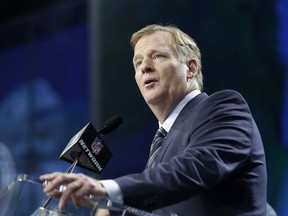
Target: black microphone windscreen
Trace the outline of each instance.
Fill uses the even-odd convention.
[[[120,115],[116,115],[112,117],[104,123],[103,127],[97,132],[100,134],[105,134],[109,133],[117,128],[123,121],[122,117],[118,116]]]

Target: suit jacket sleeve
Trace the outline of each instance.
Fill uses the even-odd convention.
[[[261,137],[255,138],[253,134],[255,130],[253,120],[248,105],[239,93],[227,90],[207,96],[200,100],[198,96],[188,103],[181,112],[174,123],[165,140],[162,146],[160,160],[152,169],[147,169],[140,173],[128,175],[115,179],[122,191],[125,204],[148,210],[162,207],[182,201],[204,193],[214,187],[234,172],[241,168],[249,156],[253,142]]]

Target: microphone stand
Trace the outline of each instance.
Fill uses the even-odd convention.
[[[80,159],[80,157],[82,153],[83,152],[79,152],[77,156],[76,156],[74,161],[71,165],[66,172],[67,173],[72,173],[74,170]],[[53,198],[54,197],[49,197],[41,206],[40,208],[46,208]]]

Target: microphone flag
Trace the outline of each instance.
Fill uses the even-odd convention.
[[[112,157],[112,153],[91,122],[90,122],[82,128],[77,134],[73,136],[59,157],[59,158],[68,162],[73,163],[79,156],[79,160],[77,166],[84,168],[97,173],[97,174],[101,174],[103,170],[111,158]]]

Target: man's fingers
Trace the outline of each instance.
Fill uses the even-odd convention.
[[[58,173],[56,172],[51,174],[47,174],[40,176],[40,180],[44,182],[44,192],[49,196],[55,197],[59,197],[59,201],[58,206],[60,210],[64,210],[65,207],[68,201],[72,201],[75,207],[86,206],[91,206],[91,200],[89,200],[89,197],[105,198],[107,195],[105,190],[101,183],[94,179],[90,177],[86,176],[82,174],[70,173]]]
[[[69,201],[70,197],[75,197],[72,200],[75,205],[76,203],[75,207],[79,207],[78,200],[79,198],[72,196],[74,193],[82,187],[82,184],[80,182],[74,181],[67,185],[67,189],[64,191],[63,192],[59,201],[58,207],[62,210],[65,208],[67,202]]]

